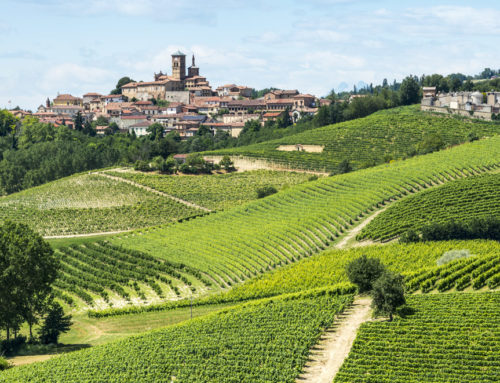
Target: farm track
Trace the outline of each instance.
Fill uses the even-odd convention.
[[[391,203],[378,210],[371,215],[356,226],[349,230],[345,236],[344,236],[340,242],[335,245],[335,248],[339,249],[343,249],[348,247],[349,242],[359,234],[362,230],[365,227],[377,216],[387,209]],[[358,242],[352,245],[352,247],[366,246],[375,243],[371,241],[364,241],[362,242]]]
[[[179,198],[152,188],[135,182],[130,180],[115,176],[114,176],[100,172],[96,172],[91,174],[93,174],[105,177],[112,179],[116,181],[123,182],[130,184],[134,186],[165,197],[172,199],[172,200],[185,205],[191,207],[208,212],[213,212],[210,209]]]
[[[106,235],[112,235],[124,233],[132,231],[137,229],[130,229],[128,230],[124,230],[105,232],[97,232],[93,233],[77,234],[59,235],[49,236],[45,236],[42,238],[47,239],[58,239],[69,238],[88,237]]]
[[[365,321],[369,320],[371,299],[367,297],[357,297],[350,308],[337,316],[334,327],[327,329],[320,339],[319,343],[311,349],[309,360],[306,364],[301,375],[296,380],[297,383],[331,383],[348,355],[350,351],[357,334],[358,329]]]

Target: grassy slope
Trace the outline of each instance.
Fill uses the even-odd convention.
[[[446,184],[440,187],[418,193],[395,203],[373,220],[360,234],[360,238],[383,239],[393,238],[409,229],[419,229],[423,226],[432,222],[464,221],[476,218],[492,216],[500,216],[500,173],[496,173],[463,179]]]
[[[0,198],[0,220],[9,219],[20,222],[26,223],[43,235],[75,234],[125,230],[171,222],[178,219],[199,214],[199,210],[195,209],[128,184],[92,174],[79,174]]]
[[[307,181],[310,175],[302,173],[271,171],[260,170],[240,173],[219,174],[215,175],[183,176],[173,176],[135,172],[109,171],[105,172],[114,176],[121,177],[152,188],[207,208],[213,210],[222,210],[243,204],[257,198],[256,189],[263,186],[272,185],[278,190]]]
[[[117,236],[115,243],[147,252],[177,262],[182,262],[224,280],[226,284],[242,281],[276,267],[321,250],[332,243],[336,236],[385,201],[405,194],[438,179],[450,178],[485,170],[484,165],[497,165],[500,161],[500,137],[495,137],[440,152],[403,161],[299,185],[269,197],[229,210],[167,227],[152,229],[139,233]]]
[[[393,383],[448,382],[497,382],[500,375],[500,324],[500,292],[495,293],[415,295],[408,298],[408,304],[417,311],[406,318],[398,318],[392,322],[383,321],[369,322],[361,326],[351,352],[333,382],[389,382]]]
[[[394,159],[403,158],[427,135],[436,133],[441,136],[446,145],[465,142],[469,133],[474,132],[481,137],[500,133],[500,124],[445,117],[419,111],[417,106],[410,106],[380,111],[367,117],[311,130],[279,139],[243,147],[228,149],[209,153],[240,155],[267,159],[284,164],[292,168],[323,170],[331,171],[337,170],[338,163],[347,158],[356,169],[369,164],[384,162],[386,156]],[[275,150],[281,145],[291,145],[293,144],[324,145],[323,153],[287,152]]]
[[[352,300],[351,296],[333,296],[323,293],[311,295],[303,294],[293,297],[253,302],[160,330],[61,356],[46,362],[18,368],[0,374],[0,382],[63,381],[68,382],[113,381],[169,382],[175,380],[186,382],[220,381],[229,382],[293,382],[306,361],[310,347],[315,344],[323,328],[333,323],[336,313],[340,311]]]

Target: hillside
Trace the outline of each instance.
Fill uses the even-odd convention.
[[[355,169],[360,168],[410,156],[424,149],[417,146],[431,136],[436,134],[440,136],[445,146],[461,143],[468,140],[469,134],[473,133],[478,137],[489,136],[500,133],[500,124],[445,117],[419,111],[417,106],[409,106],[379,111],[367,117],[315,129],[279,139],[248,146],[217,151],[207,152],[206,155],[216,155],[229,154],[233,156],[242,156],[254,158],[265,159],[286,167],[298,169],[308,169],[328,171],[337,171],[338,165],[344,160],[348,160]],[[282,145],[315,145],[325,147],[321,153],[313,153],[302,151],[281,151],[276,149]]]
[[[359,236],[360,239],[367,238],[381,240],[391,239],[405,232],[410,229],[417,230],[430,223],[440,223],[454,221],[469,221],[476,218],[482,218],[492,216],[500,216],[500,172],[462,179],[410,196],[395,203],[375,218],[368,226],[364,228]]]
[[[326,290],[304,293],[267,300],[257,301],[241,305],[163,329],[58,357],[43,363],[20,367],[0,373],[0,381],[11,382],[15,381],[30,382],[43,381],[86,382],[97,381],[118,382],[169,382],[173,381],[188,382],[293,382],[306,361],[310,348],[315,344],[323,329],[334,321],[336,314],[342,311],[352,300],[352,295],[337,295],[334,290]]]
[[[45,236],[102,232],[126,230],[173,222],[180,219],[204,213],[200,210],[144,190],[140,188],[95,174],[79,174],[0,198],[0,221],[8,219],[18,222],[26,223],[36,231]]]
[[[274,186],[277,190],[307,181],[310,176],[304,173],[269,171],[264,170],[223,174],[188,176],[175,176],[136,172],[132,171],[112,171],[104,171],[107,174],[129,180],[207,208],[211,210],[223,210],[257,199],[257,189],[264,186]]]
[[[290,263],[324,249],[349,228],[390,200],[439,183],[443,180],[450,180],[488,170],[498,166],[500,159],[500,137],[497,136],[436,153],[346,174],[297,185],[279,193],[232,209],[178,224],[125,234],[115,237],[112,242],[125,247],[146,252],[172,262],[183,263],[208,274],[222,286],[230,286],[282,265]]]
[[[349,355],[335,379],[334,383],[347,382],[419,382],[496,382],[500,373],[500,328],[498,319],[500,315],[500,292],[490,293],[466,294],[459,293],[449,294],[417,295],[408,297],[408,305],[414,309],[415,313],[405,318],[398,318],[393,322],[379,321],[369,322],[362,325]]]

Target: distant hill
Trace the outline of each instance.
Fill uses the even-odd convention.
[[[354,169],[366,167],[427,152],[441,147],[462,143],[468,140],[500,133],[500,123],[445,117],[420,111],[417,106],[407,106],[377,112],[367,117],[311,130],[274,140],[248,146],[208,152],[205,154],[220,155],[225,154],[264,159],[290,168],[337,172],[340,162],[347,160]],[[322,152],[297,151],[293,145],[304,145],[305,150],[307,145],[318,146],[314,150],[322,150]],[[282,151],[277,149],[284,146],[292,146],[285,149],[293,151]]]

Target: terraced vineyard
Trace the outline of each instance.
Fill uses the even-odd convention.
[[[196,204],[212,210],[222,210],[257,199],[257,188],[264,186],[274,186],[277,190],[307,181],[310,175],[302,173],[271,171],[260,170],[240,173],[234,173],[214,175],[184,176],[174,176],[142,173],[136,172],[108,171],[104,173],[117,177],[123,178]]]
[[[367,117],[311,130],[284,138],[248,146],[210,152],[206,154],[219,155],[227,154],[254,158],[265,159],[289,168],[328,171],[336,171],[340,162],[346,159],[356,168],[382,163],[389,159],[397,159],[406,157],[411,151],[429,135],[438,134],[442,139],[445,145],[455,144],[465,142],[470,132],[474,132],[479,137],[490,136],[500,133],[500,124],[444,117],[431,114],[418,110],[418,106],[409,106],[380,111]],[[310,153],[302,151],[280,151],[276,149],[281,145],[320,145],[325,147],[322,153]]]
[[[352,300],[352,295],[330,295],[328,289],[312,293],[303,293],[249,303],[177,325],[93,348],[64,355],[45,362],[6,371],[0,374],[0,381],[13,381],[32,382],[47,381],[72,382],[76,381],[137,382],[209,382],[294,382],[306,360],[310,349],[317,341],[323,329],[334,321],[335,314],[343,310]]]
[[[81,174],[66,178],[4,197],[0,197],[0,221],[8,219],[18,222],[26,223],[41,234],[46,236],[57,235],[90,233],[125,230],[173,222],[179,219],[199,215],[202,211],[171,200],[122,182],[112,180],[102,176],[91,174]]]
[[[435,289],[441,292],[447,291],[454,288],[459,291],[471,287],[476,290],[488,286],[491,290],[500,286],[500,249],[496,249],[493,254],[484,257],[471,257],[456,260],[441,266],[423,270],[408,274],[405,278],[408,292],[413,292],[419,290],[425,293]]]
[[[399,318],[392,322],[379,321],[366,323],[361,326],[351,352],[334,380],[335,383],[348,382],[399,382],[403,383],[440,382],[496,382],[500,375],[500,293],[468,293],[420,295],[411,296],[407,299],[409,306],[415,309],[415,314],[404,318]]]
[[[57,249],[62,265],[59,276],[55,284],[55,294],[63,301],[72,306],[90,305],[101,309],[110,306],[121,306],[132,303],[142,304],[172,299],[197,293],[213,287],[214,283],[207,277],[198,271],[184,265],[171,263],[163,260],[159,260],[139,251],[128,250],[111,245],[107,241]]]
[[[467,144],[452,149],[360,171],[301,184],[279,193],[232,209],[178,224],[118,236],[112,241],[125,247],[147,252],[172,262],[182,263],[209,274],[222,285],[230,286],[277,267],[291,263],[325,249],[337,238],[361,219],[391,200],[442,182],[487,171],[496,168],[500,162],[500,137],[496,137]]]
[[[493,216],[500,216],[500,173],[472,177],[451,182],[439,187],[416,194],[395,203],[371,222],[359,235],[360,239],[368,238],[379,240],[385,240],[393,238],[411,229],[417,230],[430,223],[440,223],[452,221],[468,221],[472,219]]]

